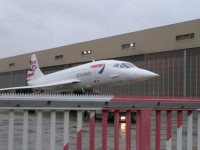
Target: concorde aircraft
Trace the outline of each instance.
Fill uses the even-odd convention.
[[[35,53],[31,56],[30,67],[27,72],[27,86],[13,87],[0,89],[0,92],[5,91],[29,91],[34,92],[32,91],[49,92],[76,92],[81,92],[85,93],[94,89],[98,89],[100,87],[109,85],[118,84],[118,83],[122,84],[126,82],[134,82],[143,81],[155,77],[159,75],[150,71],[139,68],[129,62],[124,61],[112,60],[103,60],[95,61],[84,64],[74,67],[55,72],[50,74],[44,75],[40,69],[38,63]]]

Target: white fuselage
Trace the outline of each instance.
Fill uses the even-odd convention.
[[[70,91],[82,89],[91,89],[116,83],[131,82],[143,81],[144,80],[149,79],[158,75],[152,72],[142,69],[139,68],[128,62],[113,60],[103,60],[99,61],[96,61],[88,63],[78,66],[70,68],[53,73],[44,76],[36,80],[34,80],[28,81],[28,85],[31,86],[45,84],[56,82],[65,81],[65,80],[74,79],[80,80],[80,82],[73,84],[65,85],[56,87],[46,88],[41,88],[44,90],[49,90]],[[124,65],[121,64],[126,64]]]

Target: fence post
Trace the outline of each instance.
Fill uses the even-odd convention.
[[[166,144],[166,150],[171,150],[171,136],[172,132],[171,134],[172,130],[172,111],[167,111],[167,129],[166,133],[167,131],[166,135],[167,139]]]
[[[69,111],[64,111],[64,150],[68,150],[69,148]]]
[[[182,111],[178,111],[177,114],[177,150],[182,150]]]
[[[103,110],[102,113],[102,150],[106,150],[107,148],[107,120],[108,112]]]
[[[115,111],[114,114],[114,150],[119,150],[119,111]]]
[[[94,150],[95,146],[95,113],[96,112],[92,111],[90,113],[90,150]]]
[[[23,118],[23,150],[27,150],[28,148],[28,111],[26,110],[24,110],[23,115],[24,115]]]
[[[190,111],[189,110],[188,115],[187,126],[188,124],[187,131],[187,150],[192,150],[192,135],[193,121],[192,123],[193,119],[193,116],[192,111]]]
[[[137,130],[136,133],[136,150],[150,150],[151,148],[151,110],[145,109],[143,109],[137,112],[137,122],[136,127],[137,125],[136,130]]]
[[[77,150],[81,150],[82,148],[82,111],[77,111]]]
[[[42,148],[41,144],[42,140],[41,142],[42,138],[42,112],[43,111],[39,110],[37,112],[37,131],[36,135],[37,133],[36,138],[37,138],[36,141],[36,150],[41,150],[41,146]]]
[[[160,134],[161,130],[160,132],[161,122],[161,111],[159,110],[157,111],[156,112],[156,135],[155,142],[156,150],[160,150]]]
[[[56,111],[54,110],[52,111],[51,112],[51,125],[50,129],[51,127],[50,132],[50,150],[55,150],[55,138],[56,134],[55,136],[56,130]]]
[[[126,113],[126,150],[131,150],[131,111],[128,110]]]
[[[9,112],[9,127],[8,132],[9,130],[8,139],[8,150],[13,150],[13,145],[14,131],[14,112],[15,111],[11,110]]]

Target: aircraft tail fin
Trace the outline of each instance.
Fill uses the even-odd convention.
[[[45,75],[41,72],[41,71],[39,67],[37,59],[35,54],[34,54],[31,56],[30,67],[27,72],[27,81],[35,80]]]

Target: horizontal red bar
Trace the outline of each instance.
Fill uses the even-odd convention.
[[[130,110],[134,111],[141,110],[145,110],[160,111],[169,111],[167,110],[174,111],[194,111],[197,109],[193,109],[179,108],[168,108],[170,109],[166,108],[147,108],[139,107],[135,108],[131,107],[127,108],[115,107],[103,107],[102,110],[118,110],[125,111]]]
[[[200,98],[186,98],[188,97],[184,98],[168,97],[147,97],[149,96],[143,97],[130,97],[126,96],[128,97],[124,96],[126,97],[114,97],[110,100],[113,102],[191,102],[189,103],[194,102],[200,102]]]

